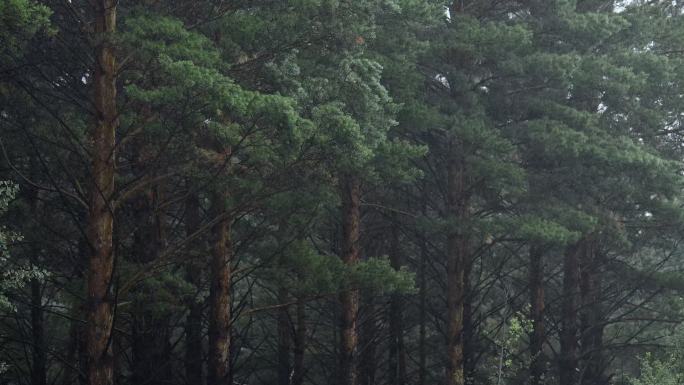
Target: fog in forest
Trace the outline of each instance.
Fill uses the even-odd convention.
[[[0,385],[678,385],[684,383],[684,1],[673,0],[0,0]]]

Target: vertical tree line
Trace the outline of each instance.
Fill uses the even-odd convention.
[[[682,253],[682,118],[684,79],[682,4],[666,1],[550,0],[224,1],[7,0],[0,3],[0,294],[0,384],[162,385],[201,384],[479,385],[524,384],[597,385],[626,384],[639,373],[641,355],[665,352],[681,332]]]

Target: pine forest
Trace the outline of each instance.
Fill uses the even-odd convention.
[[[0,0],[0,385],[684,385],[684,0]]]

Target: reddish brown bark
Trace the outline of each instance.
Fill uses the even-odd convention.
[[[545,360],[543,354],[543,346],[545,339],[544,313],[545,309],[544,288],[544,284],[543,250],[538,246],[534,245],[530,247],[529,253],[530,263],[529,267],[530,309],[530,318],[532,322],[532,331],[530,335],[530,385],[539,385],[543,384],[543,378],[545,370]]]
[[[356,385],[358,379],[356,360],[358,340],[356,324],[359,306],[359,293],[357,289],[350,289],[342,292],[339,297],[341,308],[340,326],[341,332],[339,366],[340,370],[339,377],[339,385]],[[342,205],[343,229],[342,249],[340,257],[346,265],[355,265],[359,258],[360,214],[360,199],[361,191],[359,179],[352,176],[348,176],[341,181],[340,190]]]
[[[576,385],[578,368],[577,349],[577,297],[579,293],[579,256],[582,251],[583,245],[583,241],[579,241],[578,243],[567,247],[564,255],[563,274],[563,296],[561,314],[562,319],[561,322],[560,341],[561,349],[559,360],[559,375],[560,385]]]
[[[211,286],[209,299],[210,303],[208,370],[208,385],[228,385],[230,381],[230,354],[231,332],[230,328],[231,314],[230,304],[231,300],[231,274],[232,244],[230,236],[231,228],[231,222],[226,215],[226,194],[216,193],[212,198],[212,212],[221,218],[212,228]]]
[[[111,201],[114,191],[115,161],[115,133],[118,124],[117,120],[116,85],[117,68],[115,54],[110,35],[116,31],[116,0],[103,0],[94,2],[96,9],[95,32],[98,36],[99,43],[95,48],[96,63],[93,76],[96,123],[91,136],[92,148],[92,167],[91,171],[92,183],[90,187],[87,234],[91,250],[88,267],[87,288],[87,320],[86,335],[87,377],[89,385],[109,385],[113,383],[112,327],[113,323],[112,303],[113,299],[111,286],[114,263],[112,243],[113,229],[113,210]]]

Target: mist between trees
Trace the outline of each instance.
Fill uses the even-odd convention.
[[[682,201],[684,182],[684,4],[678,1],[526,0],[282,0],[0,0],[0,385],[325,385],[675,385],[684,381],[681,344],[684,340],[684,213]]]

